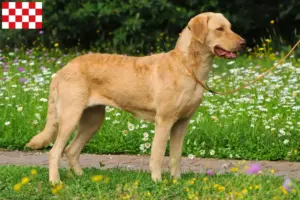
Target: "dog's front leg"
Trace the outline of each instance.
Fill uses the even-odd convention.
[[[161,180],[162,168],[167,141],[168,141],[171,129],[176,119],[169,117],[156,117],[155,122],[155,135],[153,141],[151,152],[150,167],[153,182],[154,181],[159,181]]]
[[[169,166],[172,178],[180,178],[181,170],[180,166],[182,150],[185,133],[189,123],[189,119],[182,119],[184,120],[180,120],[175,123],[171,131],[170,142],[170,157]]]

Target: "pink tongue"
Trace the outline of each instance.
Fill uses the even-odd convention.
[[[226,52],[225,55],[226,58],[236,58],[236,54],[235,54],[231,52]]]
[[[221,56],[225,55],[226,57],[227,52],[222,49],[217,48],[216,50],[219,55]]]
[[[217,48],[216,50],[218,54],[218,55],[223,56],[227,58],[236,58],[237,57],[236,54],[228,51],[222,50],[224,49]]]

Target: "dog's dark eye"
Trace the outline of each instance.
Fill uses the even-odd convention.
[[[219,31],[224,31],[224,28],[222,27],[215,29]]]

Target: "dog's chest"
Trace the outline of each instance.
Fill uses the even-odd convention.
[[[191,117],[198,107],[201,102],[203,94],[203,89],[201,86],[197,85],[194,89],[189,89],[182,91],[180,95],[178,96],[177,101],[176,103],[178,107],[179,115],[182,117]]]

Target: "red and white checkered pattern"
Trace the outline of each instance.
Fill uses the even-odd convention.
[[[42,2],[2,2],[2,29],[42,29]]]

